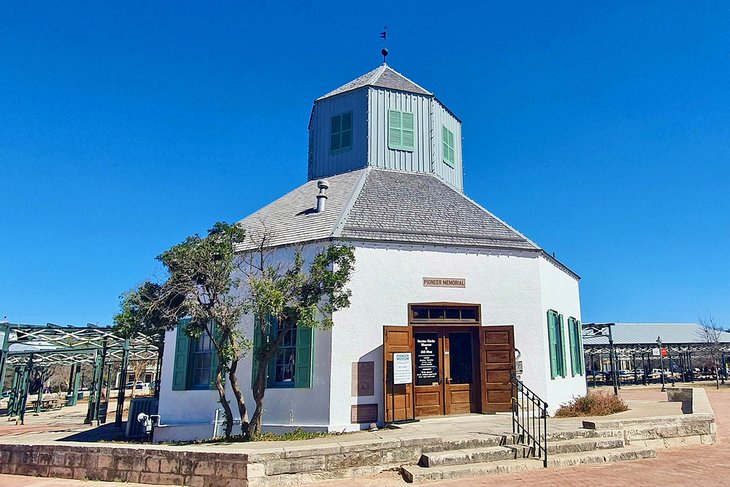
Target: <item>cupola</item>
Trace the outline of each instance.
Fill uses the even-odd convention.
[[[374,70],[338,88],[315,100],[310,120],[309,135],[308,180],[313,180],[361,169],[369,166],[405,172],[434,174],[455,189],[463,192],[463,181],[461,135],[461,121],[430,92],[391,68],[385,63]]]

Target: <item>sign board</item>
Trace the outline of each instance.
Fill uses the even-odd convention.
[[[423,386],[438,385],[439,379],[438,334],[434,333],[419,333],[415,335],[416,349],[416,385]]]
[[[659,355],[660,357],[660,352],[659,348],[653,348],[652,351],[652,356],[658,357]]]
[[[661,351],[661,356],[663,357],[667,357],[668,355],[668,349],[666,348],[662,348]]]
[[[397,353],[397,352],[393,354],[393,358],[394,384],[398,385],[401,384],[412,384],[412,364],[411,353]]]
[[[423,280],[423,287],[433,287],[456,288],[466,288],[465,278],[446,278],[424,277]]]

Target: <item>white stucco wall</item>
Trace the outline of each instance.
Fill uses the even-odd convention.
[[[327,400],[329,396],[329,381],[331,361],[331,332],[326,330],[313,330],[313,363],[311,388],[270,388],[265,392],[263,423],[264,430],[281,431],[295,425],[306,429],[327,430],[329,425],[329,412]],[[166,333],[163,363],[159,410],[162,422],[168,427],[156,429],[155,441],[187,440],[210,437],[213,429],[212,422],[216,408],[220,407],[217,392],[213,390],[197,390],[175,391],[171,390],[174,360],[176,330]],[[251,390],[252,354],[248,353],[239,363],[237,376],[246,401],[249,417],[253,412],[255,405]],[[268,263],[286,265],[292,261],[295,249],[290,247],[275,250],[268,257]],[[241,325],[245,336],[251,338],[253,334],[253,315],[243,317]],[[310,245],[301,247],[306,262],[310,262],[322,245]],[[228,392],[235,418],[239,419],[237,407],[229,386]]]
[[[542,303],[543,312],[541,316],[542,328],[547,331],[547,311],[553,309],[564,316],[564,331],[563,342],[565,346],[566,362],[567,369],[565,378],[559,377],[551,380],[549,364],[544,373],[544,380],[548,386],[542,396],[548,403],[550,412],[552,415],[559,406],[575,397],[586,394],[586,384],[584,375],[572,376],[571,359],[569,342],[568,318],[572,317],[581,320],[581,312],[578,280],[565,272],[542,255],[539,262]],[[544,345],[545,354],[549,354],[547,336]]]
[[[383,420],[384,410],[383,406],[382,347],[383,325],[407,325],[407,303],[456,302],[481,304],[483,325],[513,324],[515,328],[515,344],[519,351],[524,370],[522,380],[540,396],[547,396],[549,365],[544,305],[542,298],[541,258],[535,253],[512,251],[465,251],[432,247],[361,244],[356,247],[356,271],[351,282],[353,295],[351,308],[335,313],[332,345],[338,365],[333,367],[330,403],[332,424],[348,429],[351,404],[378,403],[379,419]],[[375,394],[371,397],[351,397],[351,362],[375,360]],[[432,288],[423,286],[422,277],[457,277],[466,279],[466,288]],[[566,300],[578,306],[577,281],[573,287],[567,285],[554,293],[573,293]],[[563,395],[580,391],[577,382],[564,383]],[[547,277],[563,282],[546,271]]]
[[[383,422],[383,325],[408,325],[408,303],[447,302],[481,304],[482,325],[512,324],[515,328],[515,342],[523,368],[522,381],[550,404],[552,412],[561,403],[585,392],[585,382],[582,376],[565,378],[550,380],[546,312],[552,308],[565,315],[567,344],[567,316],[580,317],[578,280],[535,252],[453,249],[438,247],[355,243],[356,268],[349,286],[352,292],[351,306],[334,314],[334,329],[314,331],[312,388],[306,389],[268,389],[265,398],[264,427],[275,431],[295,425],[313,429],[335,431],[356,430],[366,425],[351,424],[351,406],[358,404],[377,404],[379,421]],[[160,401],[162,422],[171,426],[156,431],[155,440],[187,439],[210,436],[214,411],[218,405],[216,391],[171,391],[175,332],[168,332],[166,339]],[[357,362],[374,362],[375,381],[373,396],[352,397],[352,364]],[[251,415],[254,405],[250,389],[251,355],[241,360],[238,377]],[[423,286],[423,277],[466,278],[466,288],[435,288]],[[272,262],[289,263],[295,249],[285,248],[273,252]],[[253,318],[249,315],[241,323],[246,336],[252,336]],[[310,259],[322,245],[303,246],[305,258]]]

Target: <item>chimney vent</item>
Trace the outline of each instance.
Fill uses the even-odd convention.
[[[322,179],[317,182],[317,186],[319,190],[319,192],[316,197],[317,198],[316,211],[317,213],[321,213],[325,210],[327,197],[326,192],[329,187],[329,184],[327,180]]]

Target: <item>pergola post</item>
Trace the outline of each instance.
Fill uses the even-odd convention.
[[[9,333],[9,326],[0,323],[0,398],[4,390],[4,385],[7,365]]]
[[[38,375],[38,379],[40,382],[37,394],[36,403],[34,409],[35,413],[40,413],[42,408],[43,388],[44,385],[43,370],[39,368]]]
[[[115,426],[119,428],[122,424],[123,409],[124,407],[125,391],[126,377],[128,372],[129,358],[129,339],[125,338],[123,346],[123,353],[121,365],[116,409],[115,418]]]
[[[33,354],[30,354],[28,361],[23,369],[22,376],[19,385],[19,399],[17,403],[18,407],[18,413],[20,418],[20,422],[24,425],[24,421],[25,411],[27,403],[28,385],[33,367]]]
[[[94,362],[92,374],[92,386],[89,393],[87,415],[84,424],[92,424],[98,415],[97,402],[100,390],[101,368],[101,355],[98,350],[94,352]]]
[[[612,334],[611,326],[609,324],[608,329],[608,333],[610,352],[609,350],[612,381],[614,391],[614,395],[618,395],[618,389],[617,380],[614,361],[615,353],[615,349]]]
[[[15,366],[13,372],[13,376],[11,388],[11,393],[9,397],[7,409],[6,414],[8,416],[14,416],[16,413],[19,396],[18,388],[20,379],[22,375],[20,366]]]

